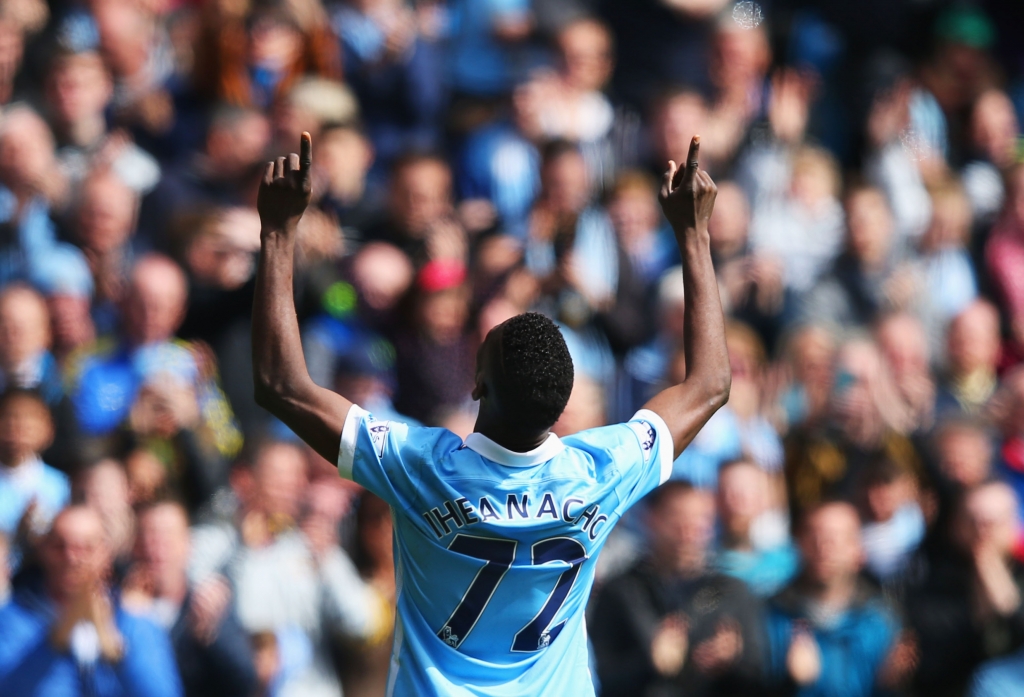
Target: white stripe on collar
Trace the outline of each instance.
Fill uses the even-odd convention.
[[[487,459],[502,465],[514,467],[527,467],[546,462],[562,452],[565,447],[560,439],[554,434],[550,433],[547,439],[538,447],[528,452],[516,452],[507,449],[480,433],[474,432],[466,437],[465,446]]]

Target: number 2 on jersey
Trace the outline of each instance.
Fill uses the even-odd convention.
[[[474,578],[459,604],[436,636],[453,648],[459,647],[477,623],[502,579],[514,561],[517,545],[516,541],[497,538],[486,538],[457,534],[449,545],[448,550],[485,561],[484,565]],[[561,573],[553,590],[536,616],[515,635],[511,648],[512,652],[534,652],[546,648],[562,630],[565,620],[552,627],[551,622],[566,599],[587,556],[585,547],[575,539],[564,537],[554,537],[534,543],[531,549],[531,564],[536,566],[556,562],[569,563],[570,567]]]

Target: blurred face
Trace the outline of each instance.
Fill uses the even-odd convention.
[[[96,510],[104,520],[114,520],[131,509],[127,476],[122,466],[114,460],[104,460],[89,469],[83,476],[80,484],[81,494],[85,503]]]
[[[626,249],[642,248],[646,244],[652,241],[660,221],[660,217],[654,192],[631,186],[619,192],[608,205],[608,212],[616,231]]]
[[[998,313],[992,308],[979,302],[969,306],[951,322],[948,335],[948,359],[955,373],[965,374],[980,370],[994,370],[999,358],[1000,346]]]
[[[186,252],[186,260],[193,279],[224,290],[234,290],[244,285],[252,276],[255,270],[255,254],[259,248],[260,223],[257,214],[250,209],[234,208],[220,213],[214,223],[191,242]]]
[[[552,210],[558,215],[575,215],[583,209],[589,199],[589,185],[586,167],[582,155],[575,152],[566,152],[546,164],[542,173],[543,196]]]
[[[77,215],[77,236],[83,248],[101,254],[115,250],[123,246],[132,234],[134,227],[136,207],[136,198],[134,192],[112,175],[88,179],[83,187],[82,198]]]
[[[412,164],[404,168],[396,174],[391,191],[391,213],[395,221],[407,235],[415,239],[420,239],[426,235],[431,225],[451,212],[451,174],[443,163],[430,160]]]
[[[136,545],[136,558],[147,567],[159,584],[159,579],[169,579],[184,574],[188,565],[190,549],[190,538],[187,517],[181,508],[172,504],[162,504],[149,509],[139,518]]]
[[[89,297],[61,294],[49,298],[47,303],[51,317],[54,347],[62,354],[87,344],[95,338],[95,330],[90,312],[90,301]]]
[[[374,157],[373,151],[367,140],[359,132],[349,129],[338,129],[328,133],[318,144],[317,157],[317,167],[327,175],[333,193],[342,194],[354,191],[361,193],[367,173],[372,165]]]
[[[860,570],[863,560],[860,533],[860,523],[855,509],[850,504],[831,504],[815,511],[806,522],[799,539],[799,545],[803,556],[806,574],[814,582],[826,586],[851,580]]]
[[[879,327],[878,338],[881,350],[896,376],[911,375],[928,375],[929,371],[927,341],[923,328],[918,321],[909,316],[899,315],[888,320]]]
[[[723,525],[730,534],[740,537],[746,537],[754,519],[766,509],[769,484],[766,474],[752,463],[742,463],[729,466],[720,472],[718,490],[718,508]]]
[[[971,492],[964,503],[960,528],[961,543],[969,549],[988,545],[1005,554],[1009,554],[1013,549],[1018,539],[1019,525],[1017,510],[1017,501],[1013,491],[1003,484],[987,484]]]
[[[354,260],[352,270],[354,282],[367,305],[373,310],[382,311],[392,309],[406,292],[413,281],[413,267],[408,257],[398,249],[390,245],[382,243],[370,243],[362,248]]]
[[[740,187],[730,182],[725,182],[719,186],[716,201],[716,208],[708,227],[713,250],[724,255],[730,255],[736,253],[744,247],[747,241],[749,221],[749,207],[745,195]]]
[[[82,507],[73,507],[58,515],[48,536],[42,546],[42,560],[49,592],[58,602],[64,602],[104,581],[109,573],[110,555],[104,540],[104,531],[99,517],[93,510]]]
[[[288,445],[276,444],[265,448],[258,458],[254,470],[254,493],[258,507],[267,515],[282,515],[297,519],[307,481],[306,464],[300,449]]]
[[[468,316],[468,295],[463,287],[426,294],[421,298],[420,315],[423,326],[429,335],[440,341],[447,341],[462,335]]]
[[[19,367],[25,361],[37,356],[49,348],[50,340],[49,317],[45,302],[37,293],[27,289],[12,289],[0,296],[0,366],[9,371]]]
[[[978,485],[987,479],[991,472],[992,446],[986,434],[977,430],[966,428],[957,428],[948,431],[943,434],[939,443],[939,465],[942,475],[950,482],[965,489]]]
[[[130,337],[138,346],[168,340],[173,336],[183,318],[187,296],[183,277],[175,268],[164,262],[150,263],[144,261],[139,263],[133,273],[131,287],[126,300],[127,329]]]
[[[794,340],[792,350],[792,366],[797,379],[802,384],[819,386],[831,384],[836,350],[832,337],[824,330],[813,328],[800,333]]]
[[[573,87],[582,91],[596,91],[602,89],[610,76],[613,66],[611,39],[606,29],[596,22],[584,21],[575,23],[566,28],[558,37],[559,48],[564,65],[566,81]]]
[[[248,113],[227,124],[220,124],[211,129],[206,142],[207,155],[218,171],[229,177],[240,177],[254,164],[262,161],[271,137],[271,129],[268,121],[263,115],[256,113]]]
[[[15,189],[31,186],[38,186],[55,165],[54,144],[52,134],[43,120],[30,111],[18,109],[1,120],[2,128],[0,135],[0,181]]]
[[[730,86],[736,82],[751,80],[764,76],[770,63],[771,55],[766,35],[762,28],[746,29],[731,23],[728,27],[717,32],[713,49],[713,59],[715,66],[716,84],[721,88]]]
[[[269,17],[265,17],[256,21],[250,32],[250,45],[249,56],[250,64],[276,71],[283,71],[292,65],[298,58],[302,49],[303,38],[300,32],[292,26]]]
[[[710,493],[698,489],[679,492],[674,492],[664,497],[657,507],[649,512],[648,519],[652,548],[658,556],[670,565],[704,559],[714,534],[715,510],[714,499]]]
[[[53,426],[49,411],[43,403],[34,397],[26,395],[13,397],[0,407],[0,463],[10,466],[19,464],[26,458],[37,454],[48,446],[53,436]]]
[[[862,190],[853,194],[847,201],[848,239],[850,251],[861,262],[870,265],[876,265],[884,262],[889,252],[892,229],[892,222],[887,205],[881,193],[873,190]]]
[[[878,409],[872,394],[871,387],[879,377],[881,367],[879,357],[871,344],[856,342],[847,345],[841,350],[837,366],[837,375],[834,394],[837,411],[844,422],[853,423],[860,423],[876,414]]]
[[[1012,102],[1004,92],[997,90],[989,90],[982,95],[975,104],[971,124],[971,137],[974,145],[986,155],[990,161],[1001,168],[1011,163],[1018,139],[1019,128],[1015,111]]]
[[[694,93],[686,93],[673,98],[663,105],[656,117],[654,135],[659,157],[663,162],[672,159],[678,163],[684,160],[693,134],[704,132],[708,115],[707,107],[702,97]]]
[[[913,479],[908,476],[901,476],[891,482],[875,483],[867,487],[865,494],[869,513],[874,521],[888,521],[896,514],[901,507],[913,500],[915,490]]]
[[[84,119],[93,118],[101,115],[112,95],[113,85],[100,56],[94,53],[81,53],[61,60],[54,68],[49,81],[47,94],[49,103],[58,121],[65,125],[74,124]]]
[[[112,72],[118,76],[134,76],[146,66],[151,48],[154,44],[154,24],[141,7],[132,3],[112,2],[93,3],[92,9],[99,30],[102,53]]]
[[[793,198],[806,208],[812,211],[816,210],[818,206],[834,197],[836,186],[834,178],[834,173],[826,161],[819,154],[812,154],[801,157],[795,162],[790,186]]]

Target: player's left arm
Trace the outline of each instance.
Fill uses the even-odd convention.
[[[301,155],[291,154],[268,164],[259,187],[257,206],[261,221],[261,250],[257,272],[252,320],[252,341],[255,401],[282,421],[318,453],[332,463],[337,463],[342,431],[352,403],[342,396],[315,384],[309,375],[303,353],[293,294],[293,265],[298,223],[311,198],[311,171],[312,147],[309,133],[302,133]]]
[[[664,212],[673,228],[682,257],[684,288],[684,351],[686,363],[686,377],[682,383],[665,389],[650,400],[644,408],[657,413],[667,425],[672,436],[675,459],[714,413],[727,402],[731,385],[731,373],[725,338],[725,322],[710,252],[708,226],[718,189],[707,172],[700,170],[698,161],[700,138],[693,136],[685,168],[679,168],[670,160],[659,198]]]

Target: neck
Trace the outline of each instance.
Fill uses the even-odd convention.
[[[87,147],[96,143],[102,138],[106,131],[106,122],[101,112],[100,114],[89,116],[74,122],[68,124],[65,133],[69,142],[76,146],[83,147]]]
[[[856,576],[850,576],[825,583],[811,581],[808,594],[811,598],[823,604],[833,608],[843,608],[850,604],[856,591],[857,581]]]
[[[33,461],[37,458],[34,452],[28,452],[26,453],[15,453],[7,454],[0,458],[0,463],[12,469]]]
[[[550,433],[550,429],[544,429],[540,431],[528,432],[517,431],[509,428],[502,419],[496,418],[487,411],[481,402],[481,409],[473,431],[480,433],[504,448],[513,452],[528,452],[537,448],[546,441]]]
[[[727,530],[725,534],[725,541],[724,548],[729,550],[738,551],[753,551],[753,546],[749,534],[749,524],[740,531]]]
[[[183,602],[188,589],[186,576],[184,572],[177,574],[172,574],[167,578],[160,579],[157,585],[157,597],[169,600],[175,603],[179,604]]]

